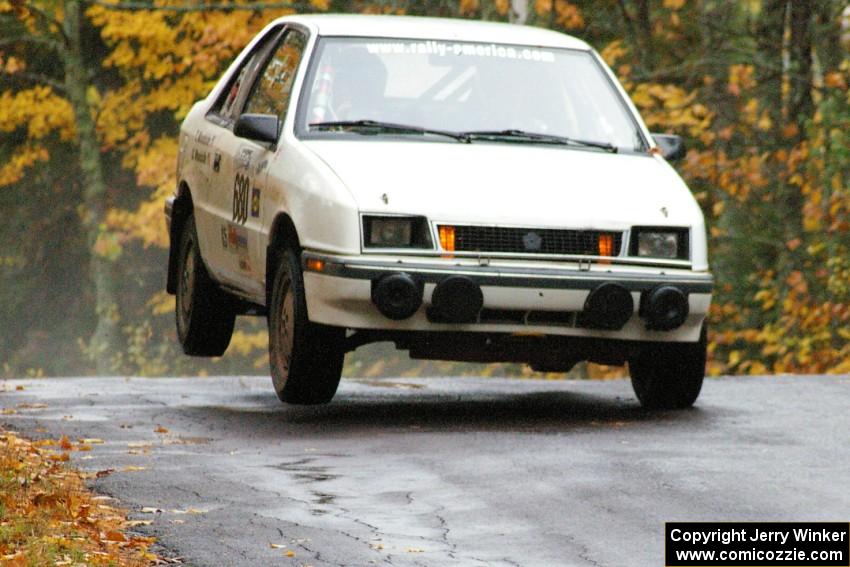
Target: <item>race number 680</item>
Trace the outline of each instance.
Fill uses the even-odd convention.
[[[247,221],[248,213],[248,205],[250,181],[247,175],[237,173],[235,177],[233,192],[232,221],[243,224]]]

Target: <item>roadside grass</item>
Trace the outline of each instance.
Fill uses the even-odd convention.
[[[84,444],[73,444],[65,436],[60,440],[30,441],[8,431],[0,430],[0,565],[7,566],[147,566],[159,561],[148,549],[155,539],[126,534],[128,526],[125,512],[107,504],[108,498],[97,496],[87,489],[84,480],[93,476],[75,470],[65,464],[71,451],[88,449]]]

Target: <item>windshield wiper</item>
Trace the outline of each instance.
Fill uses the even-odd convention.
[[[310,128],[325,129],[339,128],[348,129],[366,129],[404,133],[428,134],[449,137],[461,142],[466,143],[470,143],[470,137],[463,133],[436,129],[426,128],[418,126],[401,124],[365,119],[358,120],[331,121],[312,123],[308,124]]]
[[[591,141],[554,135],[531,132],[515,129],[489,131],[485,130],[461,132],[461,134],[471,139],[482,138],[496,139],[501,138],[506,138],[518,141],[528,141],[538,143],[544,143],[562,145],[574,145],[597,148],[613,153],[617,153],[618,147],[606,142]]]

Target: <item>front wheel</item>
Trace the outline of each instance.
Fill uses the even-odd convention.
[[[268,315],[270,366],[274,388],[281,401],[294,404],[324,404],[330,402],[336,392],[340,381],[344,357],[345,329],[311,323],[308,319],[302,274],[298,256],[293,250],[286,250],[281,255],[274,277]]]
[[[636,357],[628,362],[633,389],[643,407],[650,409],[680,409],[692,406],[698,397],[703,383],[705,372],[707,344],[706,326],[703,325],[699,341],[692,343],[655,343],[647,347]]]

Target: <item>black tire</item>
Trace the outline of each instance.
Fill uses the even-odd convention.
[[[634,359],[629,361],[629,367],[632,385],[636,395],[644,408],[651,409],[682,409],[692,406],[698,397],[703,383],[705,373],[707,342],[705,325],[703,326],[699,341],[694,343],[656,343],[646,348]]]
[[[302,273],[298,256],[293,250],[286,250],[280,255],[275,272],[268,314],[270,366],[274,388],[280,400],[286,403],[312,405],[329,403],[334,396],[340,381],[345,351],[344,347],[345,329],[312,323],[308,320]]]
[[[232,300],[210,277],[203,263],[199,250],[194,218],[190,215],[184,224],[179,243],[177,265],[176,318],[178,338],[186,355],[208,357],[220,356],[226,351],[232,336],[235,320],[235,314]]]

